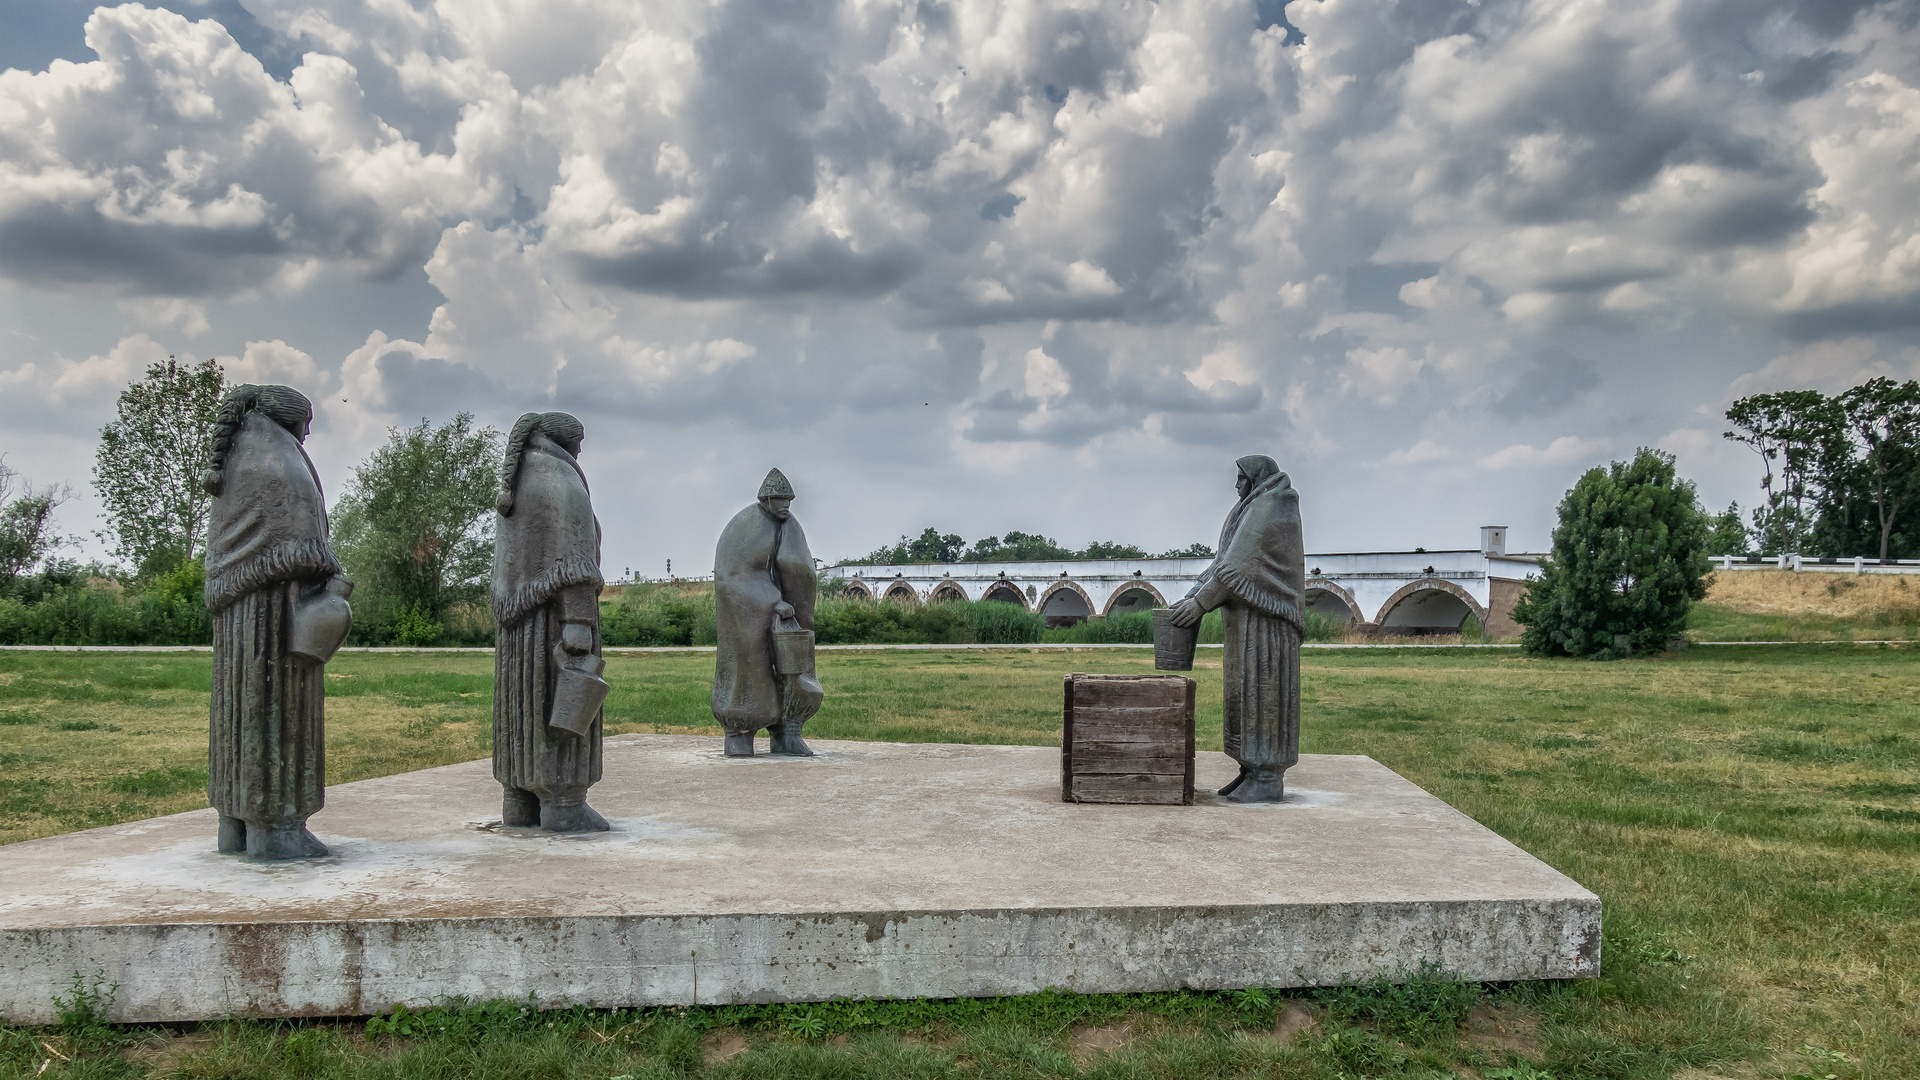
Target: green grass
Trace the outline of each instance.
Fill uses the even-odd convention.
[[[1362,1077],[1803,1077],[1920,1078],[1920,873],[1920,660],[1910,648],[1831,646],[1703,648],[1643,661],[1592,663],[1443,649],[1307,653],[1303,661],[1304,750],[1370,754],[1602,895],[1607,925],[1603,978],[1575,983],[1464,988],[1438,979],[1313,994],[1157,995],[1121,999],[1050,994],[995,1002],[846,1003],[725,1009],[520,1014],[516,1008],[452,1009],[369,1025],[240,1023],[175,1029],[0,1030],[0,1075],[89,1076],[491,1076]],[[0,838],[20,839],[202,805],[207,657],[176,654],[0,654]],[[1053,744],[1063,673],[1149,671],[1147,650],[822,652],[821,677],[830,694],[808,737]],[[492,659],[484,654],[346,654],[329,666],[329,766],[335,782],[485,755]],[[612,656],[608,731],[716,732],[706,708],[710,653]],[[1219,748],[1219,660],[1201,658],[1199,744]],[[1317,1022],[1289,1043],[1274,1038],[1276,1016]]]

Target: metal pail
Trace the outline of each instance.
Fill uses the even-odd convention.
[[[775,672],[780,675],[796,675],[812,673],[814,669],[815,633],[811,630],[800,628],[796,620],[782,620],[782,624],[772,632]]]
[[[348,600],[353,588],[352,583],[342,578],[332,578],[320,589],[296,599],[292,613],[288,649],[293,654],[323,664],[329,661],[344,641],[352,623],[352,611]]]
[[[1192,669],[1199,628],[1197,623],[1191,627],[1176,626],[1172,621],[1172,608],[1160,608],[1152,610],[1155,665],[1157,670],[1184,671]]]
[[[609,685],[601,676],[605,668],[605,660],[595,654],[567,657],[558,667],[553,700],[548,725],[576,736],[584,736],[589,733],[610,690]],[[556,646],[556,657],[565,657],[564,653]]]

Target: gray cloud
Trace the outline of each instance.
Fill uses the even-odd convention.
[[[1920,341],[1920,186],[1907,167],[1920,149],[1920,59],[1912,5],[1726,1],[1586,7],[1527,2],[1039,4],[614,3],[364,5],[350,0],[179,0],[180,13],[127,6],[83,15],[96,60],[0,74],[0,327],[0,384],[23,415],[96,419],[127,372],[155,349],[239,355],[266,339],[311,356],[313,383],[338,386],[319,456],[342,470],[384,426],[469,408],[498,424],[529,408],[568,407],[590,422],[598,457],[641,497],[687,507],[669,523],[609,509],[610,536],[697,553],[691,537],[773,458],[813,477],[821,525],[863,551],[937,508],[963,533],[1018,527],[1121,536],[1170,545],[1207,534],[1180,515],[1221,510],[1184,480],[1244,452],[1275,453],[1354,546],[1385,541],[1402,517],[1459,533],[1404,543],[1467,543],[1480,514],[1547,514],[1575,461],[1690,432],[1730,383],[1791,350],[1865,338],[1889,371]],[[106,316],[73,320],[75,298],[105,295]],[[1734,471],[1704,442],[1682,463]],[[1009,519],[963,525],[968,499]],[[73,50],[44,29],[37,57]],[[370,300],[384,277],[407,301]]]

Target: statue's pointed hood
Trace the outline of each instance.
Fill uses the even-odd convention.
[[[759,489],[756,498],[784,498],[791,499],[795,497],[795,492],[790,482],[778,468],[770,470]]]

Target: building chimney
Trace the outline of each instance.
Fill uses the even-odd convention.
[[[1481,526],[1481,552],[1488,555],[1500,555],[1505,554],[1506,537],[1507,527],[1503,525]]]

